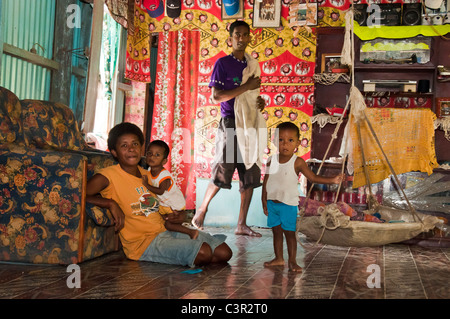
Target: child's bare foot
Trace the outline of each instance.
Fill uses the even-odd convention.
[[[288,263],[289,267],[289,271],[295,272],[299,273],[302,272],[302,268],[295,262],[290,262]]]
[[[266,262],[264,263],[264,267],[275,267],[284,266],[284,260],[282,259],[278,259],[276,258],[268,262]]]

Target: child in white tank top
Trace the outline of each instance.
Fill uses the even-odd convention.
[[[150,142],[146,155],[146,162],[149,166],[150,178],[147,176],[143,176],[143,184],[148,190],[156,195],[159,201],[159,213],[163,215],[172,213],[175,211],[181,211],[185,209],[185,199],[181,191],[175,183],[170,172],[165,169],[164,166],[167,162],[168,155],[170,150],[168,145],[164,141],[158,140]],[[181,224],[175,224],[165,220],[165,227],[167,230],[179,232],[189,235],[192,239],[196,239],[199,234],[199,230],[186,227]]]
[[[321,176],[317,175],[309,169],[306,163],[302,158],[295,155],[296,150],[300,144],[300,136],[298,127],[291,122],[284,122],[277,126],[278,148],[278,154],[273,156],[268,159],[263,185],[262,194],[262,201],[264,213],[268,216],[268,226],[272,228],[273,234],[275,258],[268,262],[264,263],[264,267],[279,266],[284,266],[283,249],[283,233],[285,235],[288,251],[288,262],[289,270],[296,272],[301,272],[302,268],[296,262],[297,242],[295,236],[299,197],[298,185],[299,175],[301,172],[311,183],[326,184],[339,184],[343,179],[345,175],[340,175],[329,177]]]

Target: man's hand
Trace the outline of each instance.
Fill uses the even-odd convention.
[[[260,112],[262,112],[264,110],[266,102],[265,101],[261,96],[258,96],[257,101],[257,107]]]
[[[248,78],[247,82],[245,84],[248,90],[253,90],[259,88],[261,84],[261,80],[260,77],[255,77],[253,74],[252,76]]]

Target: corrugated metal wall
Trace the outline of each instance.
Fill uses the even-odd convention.
[[[38,54],[48,59],[52,59],[56,0],[2,0],[2,12],[3,42],[10,44],[25,50],[30,50],[34,44]],[[17,95],[21,99],[33,99],[48,100],[50,93],[51,70],[33,64],[15,57],[10,56],[4,53],[2,56],[0,86],[6,87]],[[36,43],[38,43],[44,48],[44,52]]]
[[[90,47],[90,39],[92,19],[92,8],[88,5],[83,3],[79,0],[75,2],[82,10],[81,28],[74,28],[73,49],[79,49],[72,53],[72,65],[85,70],[87,76],[89,63],[87,59],[81,57],[82,53],[79,51],[86,47]],[[86,87],[87,82],[86,77],[81,77],[73,75],[71,77],[71,89],[70,107],[73,111],[79,124],[83,122]],[[83,30],[83,33],[80,31]]]

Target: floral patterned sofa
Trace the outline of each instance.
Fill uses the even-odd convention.
[[[66,264],[79,263],[119,249],[118,238],[114,230],[110,213],[86,203],[84,191],[87,179],[93,175],[98,169],[114,164],[114,160],[109,153],[91,149],[83,139],[71,110],[63,104],[32,100],[20,100],[11,91],[0,87],[0,261],[34,263]]]

